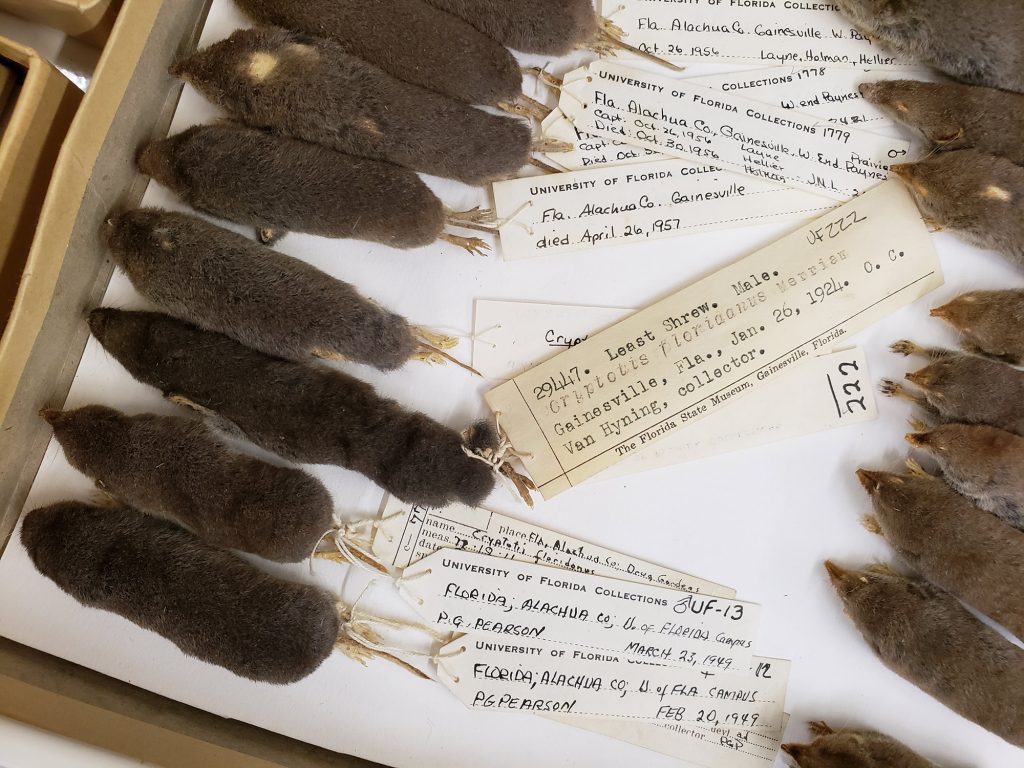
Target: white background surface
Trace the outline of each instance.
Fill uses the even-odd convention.
[[[871,726],[890,732],[945,766],[1008,766],[1022,764],[1022,752],[959,717],[882,667],[843,614],[820,565],[827,556],[852,565],[891,557],[884,543],[859,525],[870,504],[853,475],[857,466],[894,467],[902,459],[908,412],[903,405],[881,398],[878,422],[628,478],[589,483],[528,512],[499,486],[486,505],[612,548],[735,587],[741,599],[763,603],[764,617],[756,654],[794,660],[787,710],[793,714],[789,740],[806,738],[805,720],[825,719],[835,726]],[[254,684],[182,655],[172,644],[108,613],[82,608],[35,571],[15,535],[0,564],[0,634],[178,700],[329,748],[404,768],[479,766],[677,766],[667,757],[528,715],[469,713],[439,684],[419,681],[383,661],[363,667],[336,653],[312,678],[285,688]],[[643,306],[795,229],[781,224],[514,263],[473,257],[445,243],[406,253],[367,243],[288,235],[278,247],[358,286],[368,295],[423,325],[471,330],[473,299],[484,298],[613,306]],[[951,343],[954,337],[926,311],[965,289],[1020,286],[1020,275],[998,257],[937,234],[948,286],[848,342],[866,347],[874,379],[902,376],[909,364],[885,351],[890,342],[908,336],[922,342]],[[358,365],[351,372],[378,385],[379,390],[460,430],[485,411],[481,395],[490,385],[456,370],[412,364],[388,376]],[[66,406],[104,403],[129,412],[177,412],[157,392],[136,382],[92,342]],[[70,469],[57,447],[50,445],[27,509],[69,498],[89,498],[92,482]],[[337,468],[316,467],[343,513],[354,517],[375,514],[382,493],[361,477]],[[363,573],[319,563],[316,581],[353,599],[366,583]],[[242,20],[228,0],[215,0],[203,45],[228,35]],[[213,109],[187,88],[172,133],[214,115]],[[480,190],[430,180],[451,208],[466,208],[486,201]],[[106,304],[139,309],[146,306],[120,275],[112,284]],[[389,585],[380,584],[369,602],[383,612],[398,615],[405,607]],[[152,187],[146,204],[180,207],[164,190]],[[311,579],[303,566],[272,568],[295,579]]]

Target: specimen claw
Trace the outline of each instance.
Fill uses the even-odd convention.
[[[491,250],[489,245],[480,238],[467,238],[448,233],[443,233],[440,239],[464,249],[472,254],[480,256],[488,256],[487,252]]]
[[[500,467],[501,474],[510,479],[516,488],[522,499],[532,509],[534,505],[531,492],[537,490],[536,486],[530,478],[518,472],[507,463],[503,463]]]
[[[447,219],[454,223],[458,222],[480,224],[484,225],[497,223],[497,217],[494,209],[483,208],[478,206],[466,211],[449,211]]]
[[[908,340],[901,340],[890,345],[890,350],[894,353],[908,357],[917,354],[922,354],[924,351],[913,342]]]
[[[882,528],[877,518],[873,516],[864,516],[861,520],[862,526],[871,533],[878,535],[882,535]]]

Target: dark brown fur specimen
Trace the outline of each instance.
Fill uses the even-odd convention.
[[[1024,6],[1017,0],[974,0],[969,6],[958,0],[836,0],[837,7],[866,34],[906,57],[930,65],[963,82],[1016,91],[1024,91]]]
[[[172,71],[192,84],[208,98],[250,126],[269,129],[356,156],[385,161],[419,171],[476,185],[511,176],[529,162],[533,135],[527,122],[489,113],[399,80],[351,55],[331,41],[306,37],[276,27],[238,30],[232,36],[177,64]]]
[[[90,314],[89,324],[98,341],[137,379],[161,390],[165,395],[214,415],[261,447],[298,462],[339,465],[361,473],[406,502],[440,508],[456,501],[476,507],[494,488],[495,474],[488,464],[466,455],[464,448],[497,447],[498,441],[493,425],[478,423],[465,444],[459,434],[422,414],[403,409],[398,403],[380,397],[371,386],[346,374],[267,356],[220,334],[209,332],[160,314],[101,309]]]
[[[209,545],[245,551],[277,562],[299,562],[309,557],[325,532],[332,528],[334,512],[330,494],[317,479],[297,469],[275,466],[229,449],[200,421],[149,414],[130,417],[112,409],[95,405],[68,412],[50,411],[43,412],[72,467],[95,479],[106,492],[135,509],[171,520],[189,529]]]
[[[992,513],[1019,530],[1024,530],[1024,438],[999,428],[982,425],[945,424],[925,432],[908,434],[906,438],[910,444],[928,453],[938,464],[944,480],[982,509]]]
[[[971,148],[990,154],[1004,157],[1015,163],[1024,163],[1024,95],[996,89],[949,83],[937,83],[903,80],[888,80],[862,84],[859,90],[866,100],[884,108],[897,120],[919,131],[928,141],[933,149],[944,151]]]
[[[368,240],[403,249],[423,247],[443,238],[455,242],[460,239],[445,234],[446,213],[441,202],[412,170],[374,160],[352,157],[321,146],[224,121],[212,125],[196,126],[167,139],[151,143],[139,154],[139,170],[171,189],[194,208],[237,223],[253,225],[264,243],[272,243],[291,230],[334,238],[352,238]],[[482,244],[475,240],[458,243],[470,250],[478,250]]]
[[[170,522],[122,509],[100,509],[69,501],[34,511],[25,516],[20,537],[37,569],[81,604],[116,614],[175,643],[185,654],[222,667],[240,676],[260,682],[288,685],[313,673],[332,652],[341,625],[333,597],[321,589],[275,579],[225,551],[202,543],[193,535]]]
[[[354,360],[386,371],[398,368],[424,348],[406,319],[363,297],[354,286],[335,279],[303,261],[276,252],[191,215],[140,208],[111,220],[107,237],[114,257],[139,291],[166,312],[208,330],[220,332],[265,353],[302,362],[317,358]]]
[[[599,34],[601,25],[592,0],[427,0],[433,5],[465,20],[482,32],[510,48],[528,53],[561,57],[596,40]]]
[[[522,92],[522,75],[518,62],[504,46],[475,29],[463,20],[417,0],[235,0],[242,10],[258,22],[272,24],[298,32],[334,40],[349,54],[370,63],[397,78],[468,103],[495,106],[515,100]]]

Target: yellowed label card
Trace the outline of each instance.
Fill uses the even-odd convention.
[[[689,425],[687,429],[601,472],[595,479],[609,479],[673,465],[874,420],[879,413],[864,350],[855,348],[821,355],[762,385],[758,392],[738,400],[710,418]],[[592,335],[637,311],[596,307],[477,300],[475,311],[474,367],[488,378],[507,379],[586,340]],[[792,392],[801,392],[799,399],[788,396]]]
[[[488,392],[486,399],[516,448],[524,454],[524,464],[545,498],[550,498],[754,391],[770,380],[943,284],[940,265],[928,232],[912,199],[900,183],[892,182],[880,186],[774,244],[682,290]]]

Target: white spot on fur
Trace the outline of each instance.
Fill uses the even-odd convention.
[[[909,109],[907,105],[901,102],[896,102],[895,107],[899,112],[904,113],[908,113]]]
[[[247,68],[248,75],[254,80],[258,81],[262,81],[268,78],[276,69],[279,63],[278,57],[270,53],[262,51],[259,51],[252,54],[249,60]]]
[[[315,60],[319,59],[319,54],[315,47],[302,43],[293,43],[288,46],[288,50],[295,55],[306,59]]]
[[[982,196],[988,199],[1003,202],[1011,202],[1013,198],[1012,194],[1007,190],[996,185],[990,185],[983,191]]]

